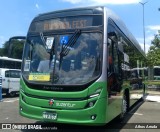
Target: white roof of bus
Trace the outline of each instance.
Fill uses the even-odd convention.
[[[3,56],[4,57],[0,56],[0,60],[4,60],[13,61],[23,62],[22,61],[21,59],[10,58]]]
[[[154,66],[154,68],[160,68],[160,66]]]
[[[0,68],[0,70],[16,70],[21,71],[21,69],[14,69],[4,68]]]
[[[43,16],[46,15],[46,16],[52,13],[57,13],[62,12],[66,11],[64,12],[70,11],[88,9],[99,9],[99,10],[103,9],[105,10],[103,11],[107,11],[103,13],[106,13],[107,21],[109,17],[111,19],[112,19],[117,26],[125,35],[131,42],[143,55],[144,57],[145,55],[145,54],[138,42],[132,34],[128,29],[122,20],[112,11],[106,7],[104,6],[93,6],[89,7],[83,7],[75,8],[60,10],[46,13],[40,14],[36,17],[33,21],[36,19],[38,19],[38,18]]]

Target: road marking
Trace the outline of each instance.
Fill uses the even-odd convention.
[[[135,115],[142,115],[144,114],[138,113],[132,113]]]
[[[14,102],[19,100],[20,99],[15,99],[13,100],[7,100],[2,102]]]
[[[129,112],[129,114],[134,115],[138,115],[142,116],[144,114],[138,113],[133,113]]]

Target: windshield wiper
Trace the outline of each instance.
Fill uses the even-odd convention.
[[[54,40],[51,48],[49,52],[50,56],[49,61],[49,68],[51,68],[53,57],[54,55],[54,61],[53,65],[54,65],[52,74],[53,76],[51,81],[52,81],[53,84],[55,81],[56,76],[55,78],[55,72],[56,60],[55,47],[55,42]],[[46,48],[46,51],[48,49],[47,45],[45,41],[43,33],[41,31],[40,36],[43,43]]]
[[[46,44],[43,33],[41,31],[40,33],[40,37],[42,41],[44,46],[46,47]]]
[[[66,45],[63,45],[62,43],[62,48],[60,54],[60,58],[59,69],[59,71],[62,63],[62,61],[64,56],[68,55],[69,52],[76,42],[79,37],[81,33],[81,30],[76,30],[75,32],[68,41]]]

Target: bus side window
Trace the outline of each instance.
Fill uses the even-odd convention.
[[[113,41],[113,39],[112,41],[109,37],[108,40],[108,90],[111,95],[111,91],[116,91],[117,83],[117,81],[115,69],[115,61],[114,58],[115,60],[114,53],[115,55],[114,50],[114,45],[115,45]]]
[[[109,75],[110,74],[113,72],[113,62],[112,49],[112,40],[108,38],[108,61],[107,65],[108,69],[108,77]]]
[[[5,72],[5,77],[10,77],[10,72],[11,71],[7,70]]]
[[[118,44],[118,40],[116,34],[117,33],[112,33],[111,36],[112,34],[111,38],[108,38],[108,85],[109,91],[114,91],[119,92],[121,88],[121,84],[122,76],[121,71],[122,73],[121,68],[120,58],[122,57],[119,57],[120,53],[119,55]]]
[[[110,39],[108,39],[108,43],[109,41],[108,46],[108,72],[110,73],[114,73],[119,74],[119,64],[118,61],[119,63],[118,55],[118,51],[116,45],[117,44]]]
[[[114,71],[118,76],[119,72],[119,67],[118,58],[118,54],[117,50],[118,52],[116,45],[117,44],[114,44],[113,49],[113,57],[114,63],[113,61],[114,65]]]

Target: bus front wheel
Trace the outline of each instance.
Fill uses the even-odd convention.
[[[14,97],[16,94],[16,92],[11,92],[8,94],[12,97]]]
[[[126,95],[124,93],[122,101],[122,105],[120,117],[120,120],[123,120],[126,115],[128,108],[128,103]]]

